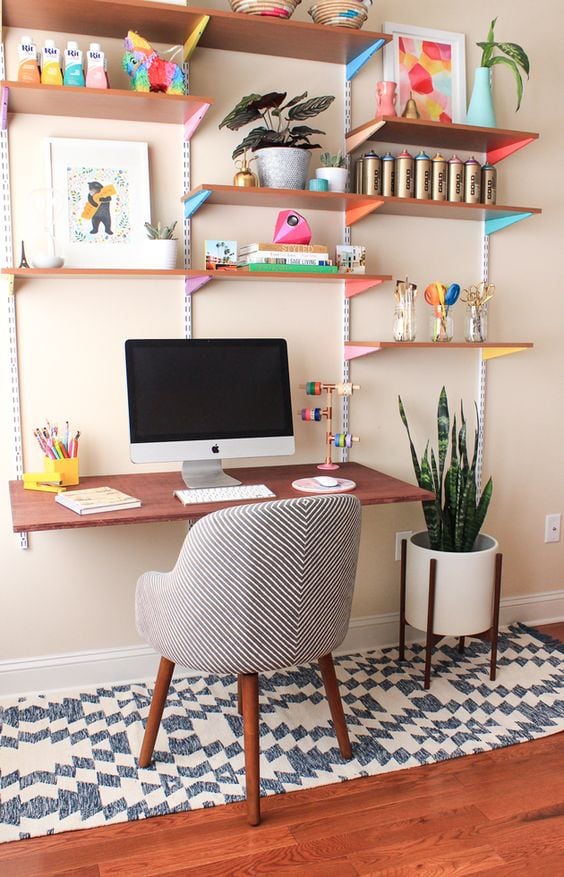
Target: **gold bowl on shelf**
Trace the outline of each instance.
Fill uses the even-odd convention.
[[[230,5],[233,12],[254,15],[259,15],[285,19],[289,19],[297,6],[302,0],[230,0]]]
[[[328,26],[348,27],[357,29],[361,27],[367,19],[368,13],[367,4],[358,0],[321,0],[308,9],[308,13],[316,24],[320,24]]]

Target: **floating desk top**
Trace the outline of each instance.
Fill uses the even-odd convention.
[[[173,495],[173,491],[185,487],[180,472],[140,473],[104,476],[89,476],[82,478],[76,489],[108,485],[138,498],[143,502],[140,508],[101,514],[79,515],[55,502],[53,494],[24,490],[22,481],[10,481],[10,494],[14,532],[28,532],[197,519],[230,503],[218,503],[185,506]],[[434,498],[433,494],[407,483],[357,463],[341,464],[338,475],[355,480],[357,487],[353,492],[363,505],[418,501]],[[231,475],[241,480],[243,484],[267,484],[279,499],[305,495],[290,486],[295,479],[318,474],[315,463],[283,466],[246,468],[226,470]],[[262,502],[268,500],[252,500]]]

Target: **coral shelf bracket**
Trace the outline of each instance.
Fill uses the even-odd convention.
[[[378,119],[346,135],[346,150],[349,154],[369,139],[374,134],[383,127],[385,126],[386,122],[382,119]]]
[[[348,82],[353,78],[372,57],[375,54],[385,45],[386,41],[385,39],[379,39],[357,56],[346,64],[346,78]]]
[[[184,214],[185,218],[191,217],[212,194],[212,190],[207,189],[203,189],[198,192],[187,196],[184,202]]]
[[[359,220],[373,212],[383,205],[384,201],[374,197],[367,197],[366,199],[358,198],[353,202],[349,201],[346,207],[345,214],[346,212],[345,224],[350,227]]]
[[[502,147],[492,149],[487,152],[487,159],[490,164],[496,164],[510,155],[534,141],[537,137],[528,137]]]
[[[345,295],[347,299],[362,293],[373,287],[382,283],[383,279],[355,279],[348,277],[345,280]]]
[[[507,227],[532,216],[532,212],[523,212],[501,217],[485,219],[485,234],[490,235]]]

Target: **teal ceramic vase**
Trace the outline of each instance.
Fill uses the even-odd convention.
[[[490,83],[490,68],[486,67],[478,67],[475,71],[474,84],[466,119],[466,123],[470,125],[485,127],[496,127],[496,120]]]

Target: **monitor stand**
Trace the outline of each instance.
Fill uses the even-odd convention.
[[[191,461],[184,461],[182,465],[182,476],[185,483],[188,488],[203,488],[218,487],[240,485],[240,481],[228,475],[223,471],[221,459],[213,459],[215,460]]]

